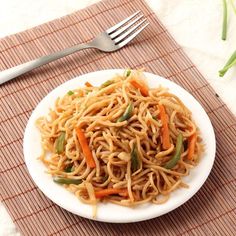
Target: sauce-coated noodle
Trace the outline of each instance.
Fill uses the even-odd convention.
[[[107,201],[126,206],[133,206],[147,202],[159,204],[166,202],[169,198],[170,193],[179,188],[188,186],[182,182],[182,177],[188,175],[190,171],[198,162],[203,150],[199,131],[191,117],[191,113],[177,96],[170,93],[167,89],[160,86],[153,89],[147,87],[143,73],[139,71],[133,71],[127,75],[117,75],[109,81],[99,87],[87,86],[70,91],[62,97],[57,99],[54,107],[47,116],[38,118],[36,124],[41,133],[43,152],[39,159],[48,167],[48,172],[53,176],[55,181],[62,184],[76,195],[82,202],[95,205],[99,201]]]

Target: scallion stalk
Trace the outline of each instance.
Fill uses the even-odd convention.
[[[228,70],[229,69],[234,65],[236,64],[236,51],[234,51],[234,52],[230,57],[228,61],[227,61],[225,65],[219,72],[219,76],[222,77],[223,77]]]
[[[222,0],[223,2],[223,21],[222,30],[222,34],[221,38],[222,40],[226,40],[227,34],[227,4],[226,0]]]

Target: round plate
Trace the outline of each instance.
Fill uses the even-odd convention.
[[[192,112],[193,118],[200,130],[203,141],[205,145],[205,152],[199,164],[191,170],[189,176],[184,177],[184,182],[190,185],[188,189],[182,188],[172,192],[169,200],[165,203],[160,205],[156,205],[151,203],[146,204],[133,208],[120,206],[110,203],[99,203],[96,218],[92,218],[92,206],[81,203],[75,196],[63,187],[53,182],[52,178],[49,174],[45,173],[46,168],[42,162],[37,159],[41,153],[40,134],[38,130],[35,126],[35,122],[38,117],[47,115],[50,107],[53,107],[56,98],[65,94],[69,91],[84,85],[86,81],[91,82],[94,86],[98,86],[115,75],[117,73],[122,74],[125,70],[117,69],[113,70],[106,70],[89,73],[73,79],[61,85],[48,94],[37,106],[33,112],[29,120],[25,131],[23,148],[24,150],[25,161],[31,176],[38,187],[46,196],[58,205],[71,212],[80,216],[100,221],[117,223],[128,222],[135,222],[149,219],[160,216],[173,210],[183,204],[193,196],[201,187],[206,180],[210,172],[214,162],[216,145],[214,132],[210,120],[201,105],[196,101],[194,97],[185,90],[176,84],[159,76],[149,73],[144,73],[147,78],[147,81],[150,87],[158,87],[158,85],[169,88],[169,91],[178,96]]]

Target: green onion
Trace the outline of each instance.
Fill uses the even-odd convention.
[[[124,113],[117,121],[118,122],[122,122],[129,119],[132,115],[133,109],[133,105],[131,102],[126,109]]]
[[[101,89],[106,87],[112,84],[113,83],[115,82],[112,80],[107,80],[107,81],[103,83],[100,87]]]
[[[126,77],[130,76],[131,72],[131,70],[129,68],[126,72]]]
[[[222,77],[223,77],[228,70],[229,69],[234,65],[236,64],[236,51],[234,51],[234,53],[230,56],[229,60],[228,60],[223,68],[223,70],[222,68],[219,72],[219,76]]]
[[[181,150],[183,143],[183,138],[182,134],[179,134],[177,138],[176,145],[175,154],[173,156],[164,166],[166,169],[170,169],[174,167],[180,159],[181,155]]]
[[[74,92],[70,90],[71,91],[69,91],[66,93],[70,96],[74,94]]]
[[[61,132],[59,136],[56,140],[56,152],[57,154],[61,154],[64,150],[65,136],[65,132],[63,132],[65,131]]]
[[[131,168],[132,172],[134,172],[138,170],[139,166],[139,164],[138,153],[137,148],[135,143],[134,145],[131,152]]]
[[[70,179],[56,176],[53,178],[53,181],[59,184],[75,184],[77,185],[82,183],[82,180],[80,179]]]
[[[222,33],[222,37],[221,35],[222,40],[226,40],[227,32],[227,4],[226,0],[222,0],[223,2],[223,18]]]

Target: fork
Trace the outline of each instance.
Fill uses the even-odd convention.
[[[137,12],[115,25],[100,34],[88,43],[76,45],[54,53],[36,59],[0,72],[0,85],[12,79],[38,67],[44,65],[60,58],[64,57],[81,50],[90,48],[94,48],[99,50],[103,52],[112,52],[118,50],[123,47],[127,44],[138,35],[141,31],[145,29],[149,24],[143,14],[140,14],[140,11]]]

